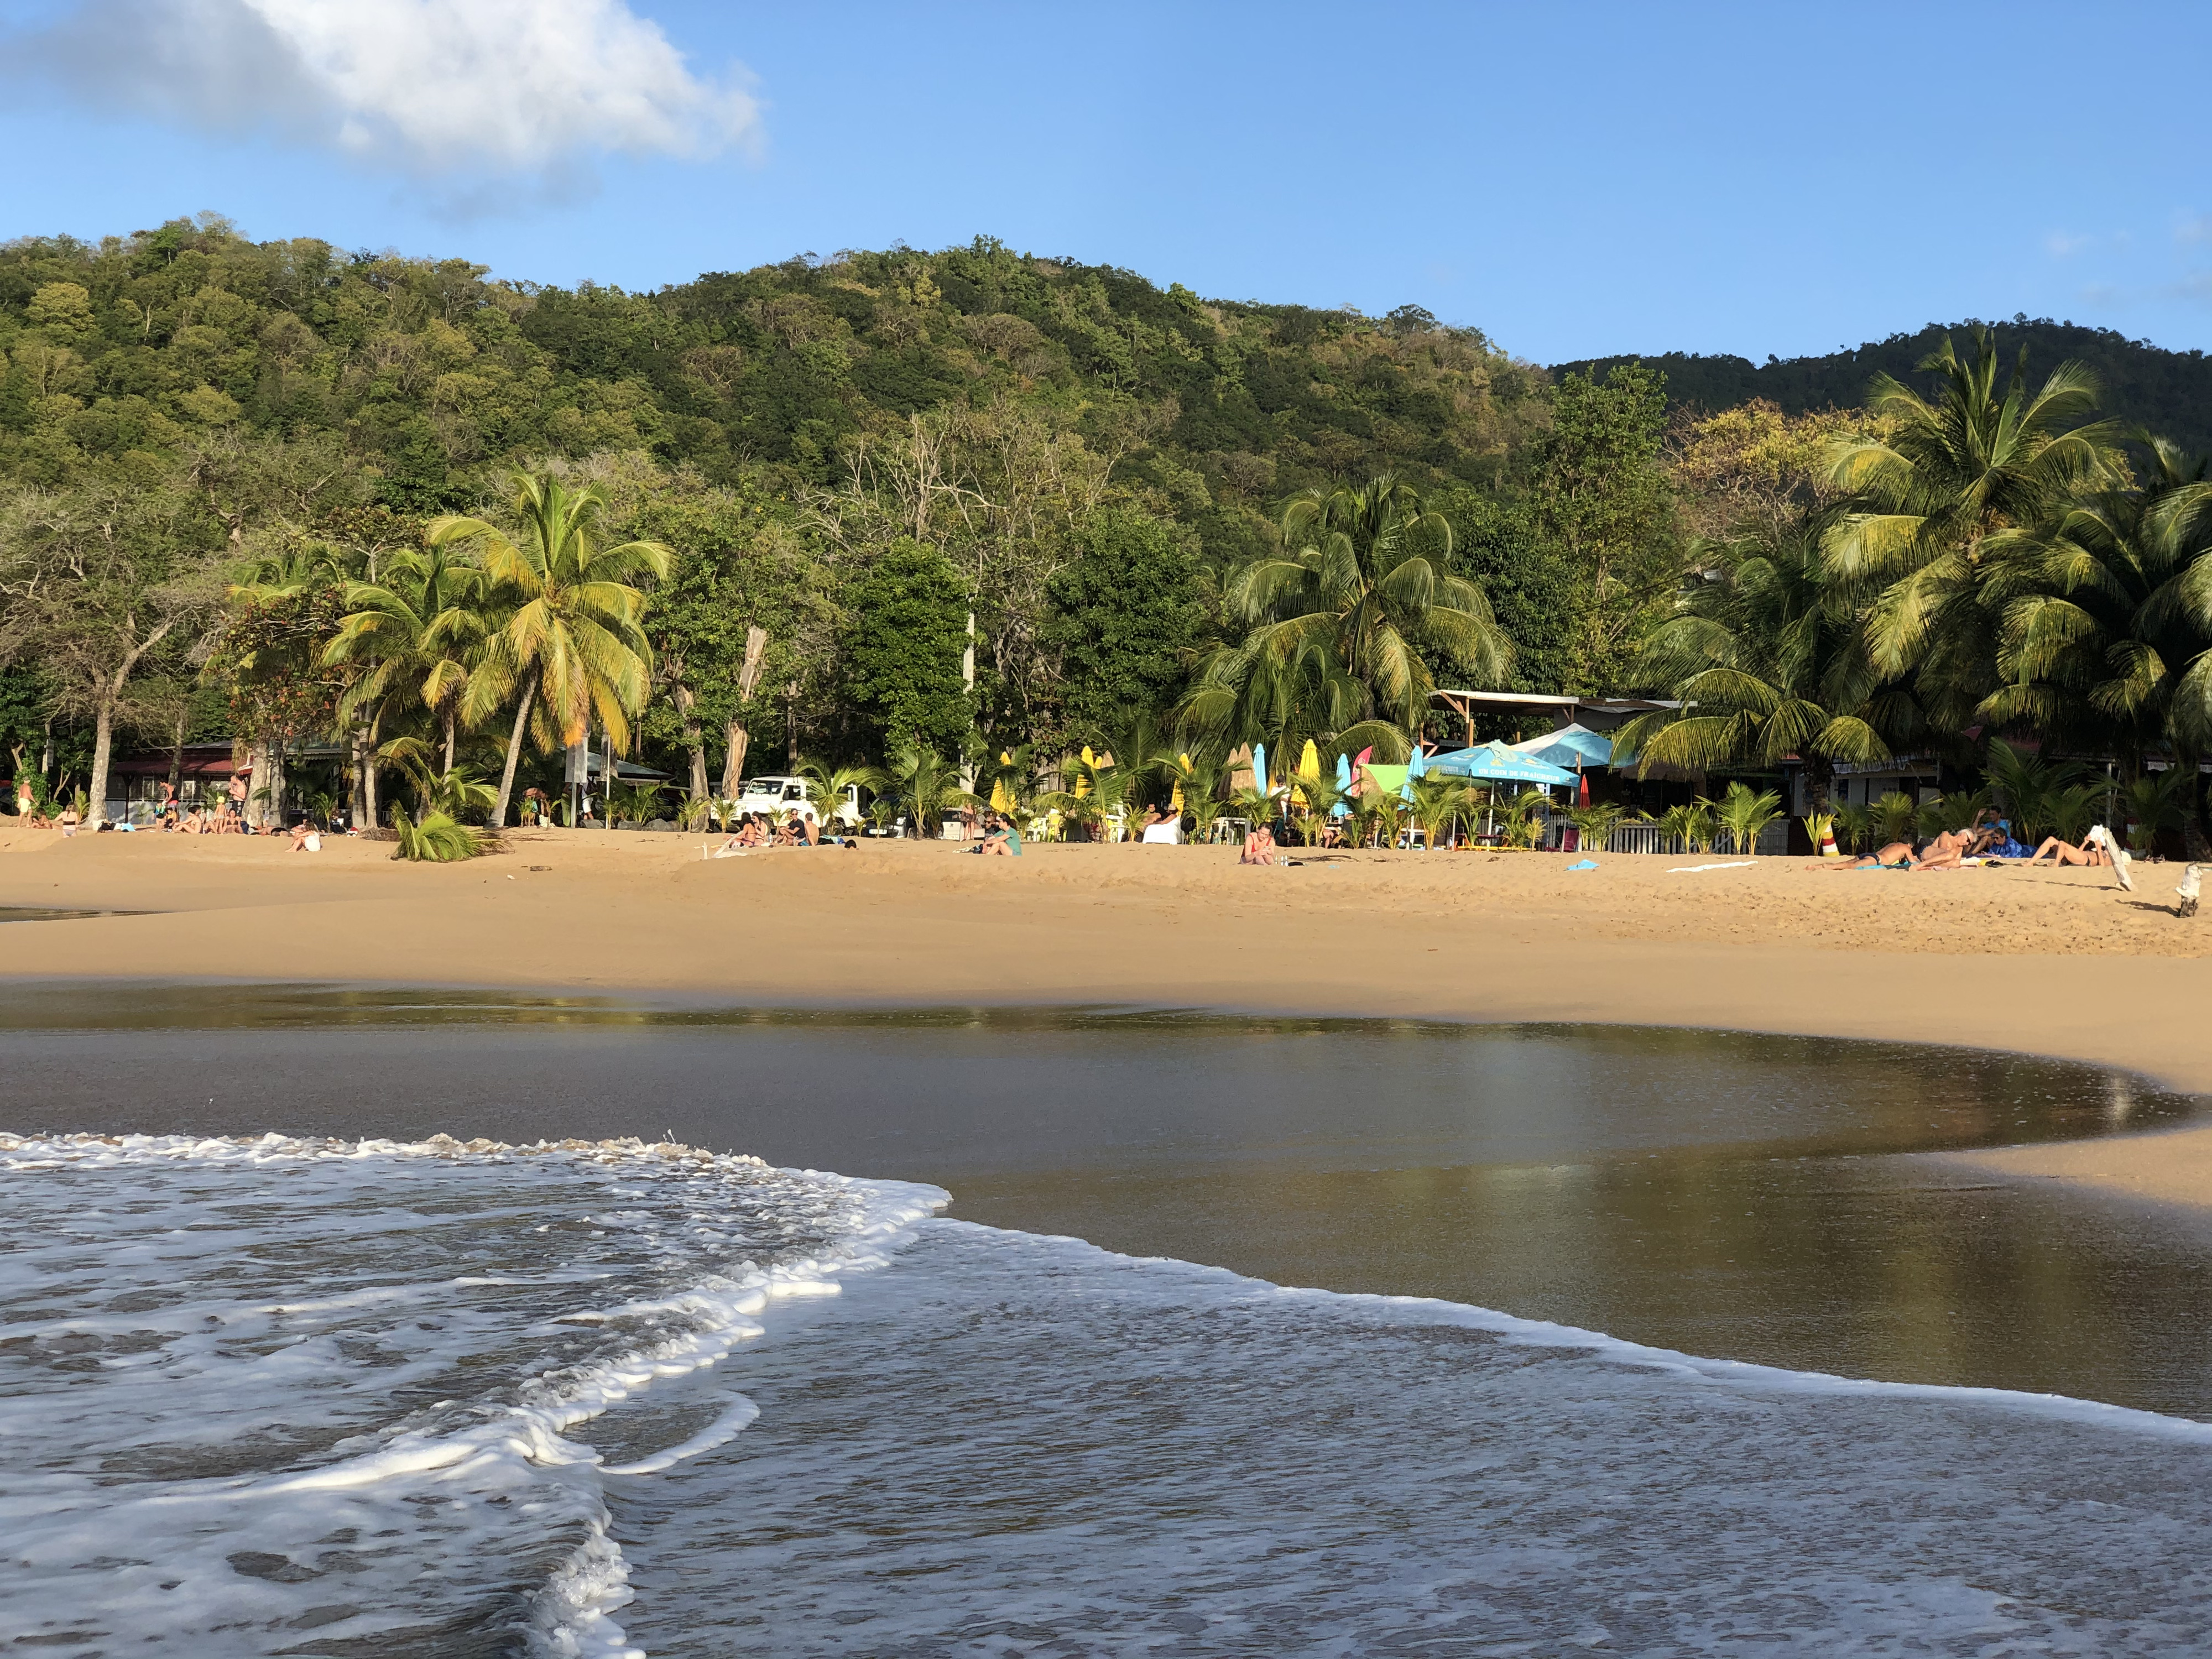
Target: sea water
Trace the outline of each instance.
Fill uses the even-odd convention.
[[[46,1655],[799,1655],[2163,1654],[2212,1650],[2212,1576],[2197,1546],[2212,1516],[2212,1425],[2060,1398],[1842,1379],[1682,1356],[1447,1302],[1296,1291],[1218,1270],[940,1218],[935,1188],[800,1171],[672,1146],[61,1137],[0,1139],[9,1233],[0,1259],[0,1638]]]

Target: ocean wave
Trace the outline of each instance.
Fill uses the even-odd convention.
[[[591,1425],[640,1422],[650,1439],[666,1400],[720,1365],[780,1300],[834,1294],[845,1278],[880,1267],[945,1199],[936,1188],[772,1169],[757,1159],[632,1140],[511,1146],[438,1137],[419,1143],[291,1139],[0,1136],[14,1235],[0,1262],[0,1304],[9,1334],[0,1363],[0,1406],[19,1475],[0,1498],[0,1526],[15,1540],[9,1623],[52,1653],[88,1652],[153,1638],[203,1655],[516,1638],[549,1655],[634,1654],[615,1615],[631,1599],[622,1553],[607,1532],[603,1455],[585,1437]],[[629,1478],[665,1471],[724,1443],[750,1419],[750,1402],[717,1389],[710,1420],[612,1465]]]

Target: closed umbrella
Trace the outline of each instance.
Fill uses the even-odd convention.
[[[1074,793],[1075,796],[1079,799],[1086,797],[1090,792],[1090,784],[1087,769],[1095,766],[1095,757],[1091,746],[1085,744],[1081,751],[1080,759],[1086,770],[1079,775]]]
[[[1342,797],[1349,796],[1352,785],[1352,775],[1349,758],[1340,753],[1336,758],[1336,787],[1340,798],[1333,808],[1332,816],[1340,818],[1348,816],[1350,809]]]
[[[1264,744],[1255,743],[1252,747],[1252,762],[1255,787],[1263,794],[1268,793],[1266,750]]]
[[[1401,788],[1401,798],[1409,802],[1414,800],[1413,782],[1426,775],[1425,752],[1416,743],[1409,757],[1405,781]]]
[[[1304,742],[1297,769],[1297,776],[1301,780],[1319,783],[1322,775],[1317,746],[1312,738]],[[1297,804],[1303,806],[1310,804],[1309,797],[1301,790],[1295,794]]]
[[[1182,782],[1179,779],[1172,787],[1170,805],[1171,809],[1179,814],[1184,808],[1184,794]],[[1178,754],[1178,764],[1187,770],[1191,765],[1190,758],[1186,751]]]

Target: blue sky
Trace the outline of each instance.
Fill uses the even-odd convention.
[[[0,138],[12,159],[0,197],[0,234],[115,233],[213,209],[258,239],[297,235],[486,262],[501,276],[647,289],[807,252],[1000,237],[1014,248],[1120,264],[1212,295],[1386,309],[1414,302],[1540,362],[1627,350],[1816,353],[1933,321],[2027,313],[2111,326],[2172,348],[2212,347],[2212,155],[2201,89],[2212,40],[2212,6],[1647,5],[761,5],[665,0],[0,0]]]

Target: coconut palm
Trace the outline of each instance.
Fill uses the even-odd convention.
[[[1753,853],[1760,833],[1766,825],[1783,815],[1780,795],[1773,791],[1755,792],[1741,781],[1732,782],[1719,803],[1705,802],[1718,824],[1729,831],[1739,854]]]
[[[421,550],[404,550],[389,559],[379,581],[348,581],[343,591],[347,611],[322,653],[325,665],[356,664],[365,670],[340,705],[342,717],[361,720],[372,736],[389,702],[404,699],[430,713],[443,735],[442,770],[453,769],[461,706],[469,678],[470,661],[491,628],[486,607],[486,572],[439,546]]]
[[[643,709],[650,690],[650,647],[641,624],[646,599],[637,582],[665,574],[674,555],[665,545],[644,540],[604,546],[599,524],[604,503],[595,489],[572,490],[550,476],[519,471],[514,477],[515,536],[478,517],[441,517],[428,526],[425,541],[431,549],[473,544],[492,591],[510,599],[515,608],[485,640],[463,699],[461,718],[471,725],[513,702],[514,714],[491,825],[503,827],[526,731],[546,750],[584,742],[595,718],[617,751],[629,748],[629,721]]]
[[[1816,810],[1825,810],[1838,762],[1864,763],[1889,759],[1892,743],[1917,733],[1923,723],[1909,694],[1881,680],[1869,659],[1859,623],[1842,585],[1826,578],[1821,553],[1822,520],[1805,519],[1706,545],[1711,578],[1693,591],[1682,612],[1656,628],[1639,656],[1636,678],[1682,705],[1640,715],[1613,734],[1613,761],[1638,760],[1639,776],[1657,764],[1698,774],[1738,766],[1771,769],[1791,758],[1803,761]]]
[[[801,762],[796,771],[804,781],[805,796],[819,826],[825,831],[841,822],[839,815],[847,805],[848,790],[872,791],[883,787],[883,774],[875,768],[862,766],[830,767],[826,762],[810,760]]]
[[[2078,489],[2107,485],[2121,475],[2116,428],[2109,423],[2070,424],[2093,409],[2099,393],[2094,376],[2078,363],[2063,363],[2031,392],[2024,352],[2001,391],[1993,335],[1978,326],[1972,362],[1961,362],[1949,337],[1919,366],[1942,379],[1932,401],[1885,374],[1870,387],[1869,411],[1895,422],[1893,435],[1846,441],[1827,457],[1832,481],[1848,497],[1823,546],[1828,574],[1867,605],[1864,623],[1870,664],[1885,678],[1912,674],[1923,709],[1946,731],[1966,726],[1978,703],[1995,689],[1996,617],[1983,590],[1992,561],[2013,538],[2046,519]]]
[[[2077,763],[2050,761],[1999,738],[1989,743],[1985,758],[1987,780],[2007,809],[2016,840],[2031,844],[2052,828],[2063,792],[2081,781],[2081,769]]]
[[[979,804],[975,796],[963,787],[958,769],[937,750],[911,739],[889,756],[880,775],[884,790],[902,805],[917,836],[932,837],[945,813]]]
[[[1425,776],[1412,781],[1413,799],[1409,814],[1424,836],[1425,844],[1434,849],[1468,805],[1472,791],[1463,781],[1455,778]]]
[[[1511,667],[1512,647],[1478,586],[1448,569],[1452,533],[1442,515],[1426,509],[1417,489],[1386,472],[1361,487],[1311,488],[1291,500],[1280,521],[1282,552],[1253,561],[1231,578],[1227,609],[1249,631],[1242,642],[1214,653],[1182,708],[1186,722],[1226,742],[1333,737],[1340,748],[1401,756],[1425,716],[1434,683],[1427,656],[1448,664],[1477,684],[1499,684]]]
[[[1975,715],[1992,726],[2032,725],[2049,744],[2116,754],[2130,775],[2140,772],[2145,754],[2173,739],[2192,754],[2212,743],[2212,513],[2186,511],[2189,502],[2205,489],[2206,462],[2186,460],[2172,445],[2146,436],[2150,474],[2142,488],[2115,488],[2086,493],[2068,504],[2049,525],[2007,539],[1985,585],[2000,610],[1996,667],[2003,684],[1982,701]]]

